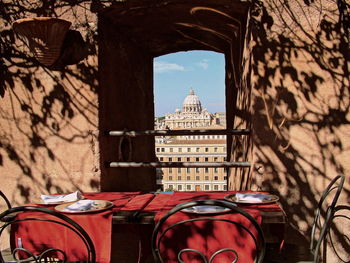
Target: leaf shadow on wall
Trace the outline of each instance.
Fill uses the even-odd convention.
[[[281,202],[286,211],[291,224],[297,227],[308,225],[307,230],[304,235],[308,237],[318,200],[327,183],[335,176],[346,172],[345,163],[342,153],[347,150],[345,140],[348,135],[350,121],[349,116],[350,101],[349,92],[349,14],[350,6],[343,1],[337,1],[338,6],[334,3],[337,10],[322,8],[322,1],[314,1],[307,3],[300,1],[286,2],[282,4],[278,1],[271,0],[264,6],[258,5],[252,21],[252,32],[254,41],[252,71],[256,78],[253,84],[254,100],[252,122],[254,126],[254,145],[257,145],[256,154],[258,161],[258,166],[263,167],[263,172],[252,180],[260,180],[263,189],[282,195]],[[342,195],[349,201],[350,190],[344,187]],[[339,234],[341,244],[346,245],[348,241],[335,229],[335,233]],[[315,182],[324,183],[316,186]]]
[[[41,192],[65,192],[80,189],[79,180],[71,174],[72,165],[61,158],[62,154],[56,154],[60,145],[70,145],[75,148],[80,145],[90,145],[93,151],[97,138],[94,132],[97,128],[96,116],[97,112],[96,94],[97,84],[97,67],[95,29],[96,20],[89,10],[90,1],[41,1],[31,2],[29,6],[24,3],[14,3],[0,0],[1,11],[0,20],[4,26],[0,32],[0,97],[8,104],[0,109],[1,122],[6,124],[6,128],[2,129],[0,137],[0,167],[17,167],[14,171],[18,171],[17,182],[17,188],[25,201],[30,201],[30,195],[34,188]],[[83,51],[88,53],[88,58],[76,65],[65,67],[59,65],[60,71],[53,71],[40,65],[38,61],[30,55],[16,39],[10,25],[17,19],[36,16],[44,16],[59,17],[63,14],[68,15],[76,30],[72,33],[83,32],[87,49]],[[73,169],[81,170],[86,169],[90,164],[85,162],[86,153],[82,153]],[[93,189],[99,189],[99,183],[97,179],[91,179],[88,186]],[[46,166],[56,167],[63,184],[54,179],[56,172]],[[18,191],[14,191],[12,200],[17,200]],[[84,177],[81,173],[78,177]],[[96,168],[91,172],[96,172]]]

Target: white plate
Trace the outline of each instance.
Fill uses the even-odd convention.
[[[86,210],[72,210],[64,209],[68,206],[73,204],[72,203],[62,204],[55,207],[55,210],[60,212],[67,213],[88,213],[97,212],[101,211],[106,210],[114,206],[114,205],[112,202],[104,200],[93,200],[94,202],[93,206]]]
[[[180,211],[193,214],[213,214],[224,213],[228,211],[230,211],[230,209],[225,207],[217,206],[201,205],[197,205],[199,206],[195,206],[183,209],[183,210]]]
[[[249,193],[240,193],[240,195],[244,195],[245,194],[248,196],[252,195],[253,194],[257,194],[264,199],[260,200],[262,201],[252,200],[245,200],[241,200],[236,197],[236,194],[231,194],[224,197],[224,199],[225,199],[232,202],[242,204],[265,204],[277,202],[279,200],[278,196],[270,194],[266,194],[250,192]]]

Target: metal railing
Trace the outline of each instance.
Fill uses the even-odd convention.
[[[204,129],[202,130],[154,130],[132,131],[120,130],[110,131],[109,130],[108,135],[113,136],[127,136],[131,137],[140,136],[172,136],[195,135],[247,135],[251,134],[249,129],[217,129],[219,130],[213,129]]]
[[[248,162],[110,162],[108,167],[115,168],[150,168],[166,168],[170,167],[181,168],[196,168],[201,167],[199,168],[232,167],[250,167],[250,163]]]
[[[209,129],[204,129],[200,130],[146,130],[138,131],[116,130],[109,131],[107,134],[110,136],[117,136],[122,137],[127,139],[131,150],[131,144],[130,137],[143,136],[169,136],[202,135],[232,135],[237,136],[250,134],[250,130],[246,129],[223,129],[219,130]],[[109,162],[108,165],[111,168],[170,168],[174,167],[181,168],[192,168],[226,167],[230,168],[235,167],[245,168],[250,167],[251,164],[248,162],[145,162],[120,161],[116,162]],[[119,151],[121,152],[122,139],[119,144]]]

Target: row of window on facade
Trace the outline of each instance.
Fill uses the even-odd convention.
[[[168,152],[166,151],[173,152],[197,152],[197,153],[201,152],[201,147],[197,147],[193,148],[189,147],[185,148],[181,147],[171,147],[167,148],[161,147],[156,147],[156,152]],[[224,152],[226,151],[226,147],[213,147],[213,152]],[[209,147],[205,147],[204,150],[204,152],[209,152]],[[219,151],[219,148],[221,148],[221,151]]]
[[[226,135],[185,135],[181,136],[177,136],[177,139],[195,140],[199,140],[216,139],[220,139],[224,140],[226,139]]]
[[[197,173],[201,173],[202,169],[204,172],[205,173],[209,173],[210,171],[210,170],[215,173],[219,173],[220,169],[222,169],[224,173],[225,171],[226,173],[226,167],[220,168],[216,167],[212,168],[204,167],[206,168],[201,168],[195,167],[197,168],[193,168],[196,174]],[[177,172],[178,174],[184,172],[185,170],[187,174],[192,173],[192,172],[191,168],[187,167],[188,168],[160,168],[161,169],[164,171],[167,169],[168,173],[172,174],[174,170],[177,169]]]
[[[173,181],[173,178],[177,178],[177,181],[180,181],[184,178],[180,176],[175,177],[171,176],[167,176],[169,177],[167,178],[169,181]],[[200,176],[195,176],[195,180],[197,181],[201,181]],[[214,176],[213,179],[214,181],[218,181],[219,179],[219,177],[218,176]],[[210,181],[209,176],[205,176],[204,179],[206,181]],[[186,178],[187,181],[190,181],[192,177],[188,176]],[[158,175],[157,178],[158,179],[162,179],[162,175]],[[227,176],[225,176],[224,175],[223,180],[227,180]]]
[[[170,162],[177,161],[179,162],[184,161],[190,162],[191,160],[191,158],[189,157],[183,157],[185,158],[179,157],[167,157],[169,158],[163,157],[158,157],[159,161],[166,161]],[[209,157],[199,158],[201,157],[195,157],[195,159],[193,159],[193,161],[198,162],[202,161],[207,162],[209,162]],[[215,162],[222,161],[226,161],[226,157],[221,158],[217,157],[212,157],[212,161]]]
[[[167,189],[172,190],[185,191],[183,190],[190,191],[194,190],[197,191],[202,191],[200,190],[208,191],[212,190],[216,191],[223,190],[227,190],[227,185],[223,185],[221,190],[219,186],[220,185],[213,185],[212,189],[210,189],[210,185],[206,184],[204,185],[204,189],[202,189],[201,185],[194,185],[194,189],[193,190],[193,185],[188,184],[186,185],[185,186],[180,184],[176,186],[176,190],[175,187],[175,186],[171,184],[169,184],[167,188]]]

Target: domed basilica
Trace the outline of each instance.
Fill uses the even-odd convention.
[[[166,114],[164,119],[156,121],[156,129],[181,129],[206,128],[210,128],[214,127],[218,128],[221,126],[225,126],[225,113],[217,113],[213,114],[208,112],[204,107],[203,109],[199,97],[195,94],[193,89],[191,88],[189,93],[186,97],[183,102],[182,110],[176,109],[175,113]]]

